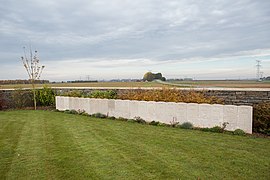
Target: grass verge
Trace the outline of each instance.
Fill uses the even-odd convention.
[[[268,179],[270,175],[270,143],[269,139],[247,137],[187,130],[183,129],[144,125],[104,119],[98,119],[91,117],[46,111],[36,111],[26,110],[24,111],[10,111],[0,112],[0,179],[119,179],[193,179],[197,178],[208,179]]]

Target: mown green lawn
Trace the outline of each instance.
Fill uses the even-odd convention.
[[[161,127],[104,119],[98,119],[77,115],[46,111],[6,111],[0,113],[0,179],[124,179],[238,179],[270,179],[270,140],[268,139],[237,136],[165,127]]]

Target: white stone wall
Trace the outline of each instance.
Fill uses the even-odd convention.
[[[68,97],[56,96],[56,109],[61,110],[85,110],[89,114],[100,113],[105,114],[109,116],[120,117],[131,119],[133,119],[136,115],[147,121],[158,121],[164,123],[170,124],[173,120],[178,121],[180,124],[184,122],[190,122],[196,127],[208,127],[221,126],[225,122],[229,123],[226,129],[229,130],[241,129],[248,133],[252,133],[252,106],[240,106],[228,105],[212,104],[214,105],[207,104],[185,103],[164,102],[142,101],[121,100],[105,99],[80,98],[74,97]]]

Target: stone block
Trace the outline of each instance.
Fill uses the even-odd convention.
[[[129,107],[129,100],[115,100],[115,117],[117,117],[130,118]]]
[[[68,102],[69,106],[68,109],[71,110],[75,110],[74,107],[74,98],[76,97],[70,97],[69,100],[69,104]]]
[[[241,129],[245,131],[246,133],[250,133],[251,135],[252,131],[252,116],[253,108],[250,106],[238,106],[238,116],[237,127],[236,125],[235,129]]]
[[[89,108],[90,106],[89,110],[89,114],[94,114],[98,112],[97,104],[97,102],[98,104],[97,99],[91,98],[89,100]]]
[[[171,124],[173,121],[178,122],[179,122],[177,118],[178,118],[177,116],[176,109],[177,103],[171,102],[155,102],[154,104],[155,110],[153,114],[154,114],[153,118],[149,117],[149,119],[156,121],[163,122],[161,123]]]
[[[223,118],[223,122],[227,122],[230,123],[226,126],[226,130],[231,130],[231,131],[235,130],[236,125],[237,127],[238,115],[238,107],[233,105],[227,105],[223,107],[224,116]]]
[[[187,120],[188,122],[192,122],[194,126],[199,126],[200,123],[199,118],[199,104],[195,103],[188,103],[187,106]]]
[[[74,97],[70,97],[69,102],[69,108],[70,110],[74,110],[78,111],[81,110],[81,100],[80,99],[82,98]]]
[[[109,112],[108,116],[112,117],[113,115],[115,117],[116,116],[115,107],[115,100],[113,99],[108,99],[108,112]]]
[[[107,115],[109,114],[108,101],[107,99],[96,99],[97,107],[96,106],[98,113],[99,113]]]
[[[90,114],[90,101],[89,103],[90,99],[88,98],[80,98],[81,104],[81,110],[84,110],[86,113]]]
[[[148,114],[147,105],[147,101],[138,101],[138,115],[136,116],[138,116],[145,120],[148,120]],[[132,118],[134,118],[133,116]]]
[[[133,119],[137,116],[141,116],[139,114],[139,101],[129,101],[129,105],[130,117],[128,118]]]
[[[167,112],[166,114],[166,103],[164,102],[156,102],[155,105],[156,112],[155,113],[155,118],[154,118],[150,120],[158,121],[160,122],[169,124]]]
[[[55,99],[56,109],[58,109],[58,110],[62,109],[62,98],[58,96],[56,96]]]
[[[164,122],[169,124],[177,122],[179,122],[176,111],[177,107],[177,103],[173,102],[167,102],[166,105],[165,112],[166,110],[165,116],[166,114],[166,119],[164,119]]]
[[[234,93],[237,95],[245,95],[247,93],[244,91],[238,91]]]
[[[220,126],[221,127],[224,120],[223,121],[224,112],[223,114],[224,106],[224,105],[217,104],[213,104],[212,106],[211,104],[211,118],[208,125],[209,125],[208,127]]]
[[[208,104],[199,104],[199,120],[197,125],[200,127],[210,127],[212,124],[211,123],[213,120],[211,116],[212,116],[212,105]]]
[[[65,110],[65,103],[64,105],[65,101],[64,103],[64,97],[60,96],[56,96],[56,109],[61,110],[59,111]]]
[[[176,118],[177,116],[177,121],[181,124],[185,122],[188,122],[187,117],[187,103],[176,103],[175,108]]]
[[[263,96],[267,96],[267,91],[246,91],[246,95],[249,96],[259,97]]]
[[[63,110],[69,110],[69,97],[63,97]]]
[[[156,111],[157,113],[156,108],[156,102],[152,101],[148,101],[147,103],[146,101],[147,107],[147,116],[145,120],[148,121],[152,121],[156,119]]]

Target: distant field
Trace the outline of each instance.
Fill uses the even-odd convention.
[[[171,81],[169,82],[176,85],[179,84],[180,86],[189,85],[193,85],[193,87],[215,87],[240,88],[270,88],[270,81],[259,82],[257,81],[213,81],[210,80],[206,81]]]
[[[216,87],[237,88],[270,88],[270,81],[259,82],[255,81],[213,81],[207,80],[209,81],[170,81],[164,82],[167,84],[163,84],[156,82],[108,82],[86,83],[61,83],[49,84],[50,87],[206,87]],[[0,89],[19,88],[29,88],[32,86],[28,84],[12,84],[10,85],[0,85]],[[37,87],[41,87],[44,85],[42,84],[38,84]]]
[[[165,85],[155,82],[98,82],[96,83],[63,83],[47,84],[51,87],[162,87],[167,86],[169,85]],[[12,84],[10,85],[0,85],[0,89],[19,88],[29,88],[32,86],[28,84]],[[41,87],[44,85],[42,84],[37,84],[37,87]]]

